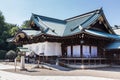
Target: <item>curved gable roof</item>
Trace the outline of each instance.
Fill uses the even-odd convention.
[[[106,19],[103,12],[102,8],[100,9],[98,9],[84,14],[80,15],[70,18],[63,20],[52,18],[48,17],[35,14],[34,15],[33,13],[31,18],[37,26],[37,27],[42,28],[40,29],[44,31],[40,31],[46,33],[44,34],[49,34],[59,36],[66,36],[75,34],[79,32],[83,29],[88,29],[86,28],[91,27],[89,26],[97,21],[95,20],[97,20],[102,16],[105,21],[106,25],[107,23],[106,28],[110,30],[107,32],[112,32],[109,34],[114,34],[114,31],[110,28],[109,24]]]
[[[84,29],[89,29],[91,24],[95,24],[96,22],[97,21],[101,19],[104,19],[102,20],[103,22],[105,27],[108,31],[110,34],[115,34],[111,27],[110,26],[103,12],[102,8],[95,10],[81,15],[66,19],[67,23],[66,24],[66,28],[64,32],[64,36],[66,36],[78,33],[79,32]]]
[[[34,19],[34,21],[37,25],[39,27],[44,29],[45,34],[49,34],[53,35],[62,36],[65,28],[66,26],[66,21],[58,19],[47,17],[34,14],[32,14],[32,19]]]
[[[95,10],[90,12],[77,16],[67,19],[65,20],[67,21],[66,28],[64,32],[64,36],[74,34],[79,32],[84,28],[86,28],[95,21],[96,21],[101,14],[101,10]],[[79,26],[79,27],[78,28],[78,26]],[[72,29],[73,29],[73,30],[72,31]]]

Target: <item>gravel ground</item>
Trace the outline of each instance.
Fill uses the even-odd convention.
[[[11,72],[13,74],[19,75],[23,75],[31,77],[36,77],[34,76],[38,77],[42,76],[41,77],[45,76],[45,77],[47,76],[56,77],[60,76],[58,77],[62,76],[64,78],[66,76],[70,76],[68,77],[72,76],[76,78],[80,77],[81,79],[81,76],[93,77],[96,79],[92,79],[92,78],[88,80],[100,80],[98,79],[103,80],[101,79],[106,80],[112,80],[116,79],[120,80],[120,70],[119,66],[118,68],[113,67],[115,68],[107,67],[109,68],[103,68],[91,69],[87,69],[83,70],[79,69],[74,70],[72,69],[68,71],[58,71],[46,69],[36,68],[31,68],[36,65],[27,64],[26,66],[28,70],[26,71],[20,71],[19,68],[15,71],[14,68],[15,67],[11,65],[14,63],[9,63],[9,65],[5,65],[1,64],[0,67],[1,71],[6,72],[9,72],[7,73]],[[5,67],[4,68],[4,69],[1,68]],[[86,80],[88,79],[83,79]],[[12,78],[11,80],[13,80]],[[1,72],[0,73],[1,75]],[[95,78],[96,77],[98,78]]]

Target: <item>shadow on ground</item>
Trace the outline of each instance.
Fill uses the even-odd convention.
[[[120,67],[107,67],[103,68],[98,68],[92,69],[90,70],[94,70],[105,71],[109,71],[116,72],[120,72]]]

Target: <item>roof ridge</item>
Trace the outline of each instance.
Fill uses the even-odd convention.
[[[46,18],[52,19],[60,21],[66,21],[64,20],[55,18],[47,16],[40,15],[32,13],[32,15],[33,15]]]
[[[78,15],[64,20],[68,20],[72,19],[83,16],[93,13],[98,11],[101,12],[102,10],[102,8],[97,9],[86,13],[85,13]]]

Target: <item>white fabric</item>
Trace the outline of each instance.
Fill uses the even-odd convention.
[[[36,54],[38,53],[38,44],[34,44],[36,43],[32,44],[23,45],[23,47],[27,48],[31,51],[30,52],[26,52],[26,56],[31,55],[32,51],[33,52]]]
[[[43,54],[47,56],[51,56],[55,55],[55,43],[53,43],[45,42],[45,54]]]
[[[71,57],[71,46],[68,46],[67,49],[67,56],[70,57]]]
[[[56,43],[55,52],[55,53],[57,56],[61,56],[62,55],[61,48],[61,43]]]
[[[75,45],[77,46],[73,46],[73,57],[80,57],[80,45]]]
[[[44,55],[47,56],[61,56],[62,55],[61,50],[61,43],[57,43],[55,42],[51,43],[53,42],[45,42],[45,50]]]
[[[91,57],[97,57],[97,47],[95,46],[91,46]]]
[[[37,43],[37,49],[38,47],[37,52],[37,54],[40,55],[40,54],[45,52],[45,44],[43,43]]]
[[[37,43],[24,45],[22,46],[25,47],[34,52],[35,54],[40,55],[40,53],[44,53],[44,56],[61,56],[62,55],[61,50],[61,43],[53,42],[45,42],[41,43]],[[29,52],[28,51],[27,55],[31,54]]]
[[[83,45],[83,56],[88,58],[89,56],[90,58],[90,47],[86,45]]]
[[[33,43],[35,44],[31,44],[30,46],[30,50],[34,52],[35,53],[37,53],[37,44]]]

